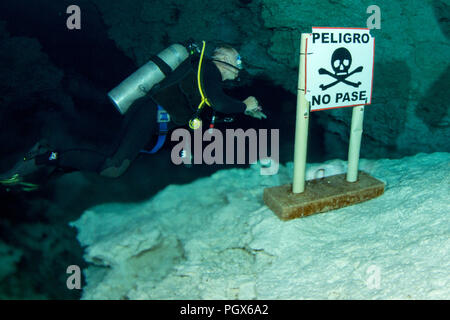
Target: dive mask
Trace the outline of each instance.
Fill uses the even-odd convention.
[[[243,68],[241,56],[238,54],[236,58],[236,67],[240,70],[244,69]]]

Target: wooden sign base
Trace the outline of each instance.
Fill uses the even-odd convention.
[[[357,182],[350,182],[346,181],[346,174],[336,175],[308,181],[306,183],[305,191],[301,193],[292,193],[292,184],[268,188],[265,189],[263,197],[265,204],[282,220],[287,220],[304,217],[314,214],[328,211],[344,207],[369,200],[378,197],[384,193],[384,183],[372,177],[365,172],[359,171]]]

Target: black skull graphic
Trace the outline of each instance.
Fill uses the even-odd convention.
[[[361,83],[360,81],[356,83],[346,80],[349,76],[355,73],[361,72],[364,68],[361,66],[356,68],[356,69],[349,73],[350,68],[352,63],[352,57],[349,51],[346,48],[342,47],[335,50],[332,55],[331,59],[331,63],[334,73],[331,72],[323,68],[318,69],[319,74],[332,76],[336,81],[326,85],[321,85],[319,86],[323,91],[343,81],[343,83],[357,88]]]
[[[347,74],[352,62],[352,58],[350,52],[345,48],[342,47],[337,49],[333,52],[331,59],[331,64],[333,69],[335,73],[335,75],[342,75]]]

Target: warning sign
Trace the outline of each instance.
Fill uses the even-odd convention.
[[[374,38],[369,34],[369,29],[361,28],[329,28],[313,27],[312,32],[307,39],[305,53],[306,57],[305,66],[306,71],[305,90],[306,99],[310,102],[310,110],[315,111],[343,107],[362,105],[367,105],[371,103],[374,59]]]

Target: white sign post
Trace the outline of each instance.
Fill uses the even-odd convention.
[[[364,105],[371,105],[372,91],[375,40],[370,34],[368,28],[332,28],[312,27],[312,34],[302,34],[300,52],[297,108],[294,165],[293,193],[300,193],[304,191],[305,178],[306,158],[309,112],[344,107],[353,107],[350,142],[349,143],[347,181],[352,183],[358,180],[358,168],[364,110]]]
[[[294,155],[293,189],[293,193],[300,193],[304,191],[305,185],[305,176],[306,164],[307,146],[309,115],[309,104],[305,97],[305,72],[306,42],[309,35],[307,34],[302,34],[301,37],[299,63],[299,68],[297,101],[296,122],[295,136]]]

